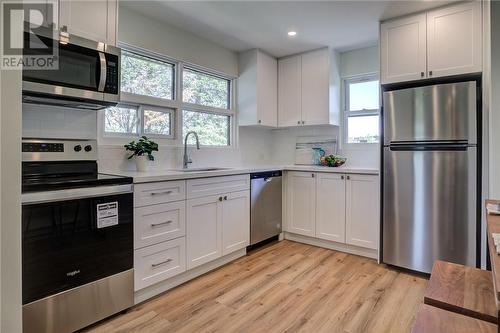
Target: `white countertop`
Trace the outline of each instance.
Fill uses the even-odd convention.
[[[285,166],[281,165],[271,165],[269,166],[256,166],[234,167],[221,170],[209,171],[204,171],[186,172],[175,170],[153,170],[144,172],[130,171],[99,171],[103,173],[113,174],[131,177],[134,179],[134,183],[141,183],[163,181],[189,179],[244,174],[277,170],[288,171],[300,171],[321,172],[340,173],[363,174],[371,174],[375,175],[379,174],[379,169],[355,168],[347,167],[343,166],[339,167],[327,167],[308,165],[289,165]]]

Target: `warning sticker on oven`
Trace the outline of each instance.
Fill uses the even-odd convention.
[[[118,202],[111,202],[107,203],[97,204],[97,228],[103,228],[119,224],[118,223]]]

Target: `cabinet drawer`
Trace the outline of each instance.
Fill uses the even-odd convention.
[[[187,181],[187,195],[189,199],[194,198],[239,191],[250,189],[250,177],[248,173],[244,175],[239,175],[219,177],[205,178],[195,179]]]
[[[180,237],[185,235],[185,201],[169,203],[137,208],[134,211],[134,248],[136,249],[155,244],[165,241]]]
[[[185,271],[186,269],[185,244],[185,237],[180,238],[150,246],[134,251],[134,290],[136,291],[172,277]]]
[[[183,200],[185,199],[185,180],[177,181],[160,182],[140,184],[134,185],[134,206],[137,207]]]

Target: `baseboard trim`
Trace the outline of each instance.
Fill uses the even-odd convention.
[[[153,285],[137,291],[134,294],[134,304],[136,305],[156,296],[193,279],[229,263],[247,254],[245,248],[205,264],[194,268],[178,275]]]
[[[284,232],[284,239],[298,242],[329,249],[348,253],[375,259],[378,259],[378,250],[364,248],[347,244],[344,244],[326,240],[319,239],[287,232]]]

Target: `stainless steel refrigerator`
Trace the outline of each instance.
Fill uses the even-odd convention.
[[[383,262],[421,272],[430,273],[434,261],[438,259],[476,267],[477,240],[476,233],[478,214],[478,153],[476,81],[427,86],[383,92],[384,109],[383,120],[384,129],[383,162],[383,239],[382,258]]]

